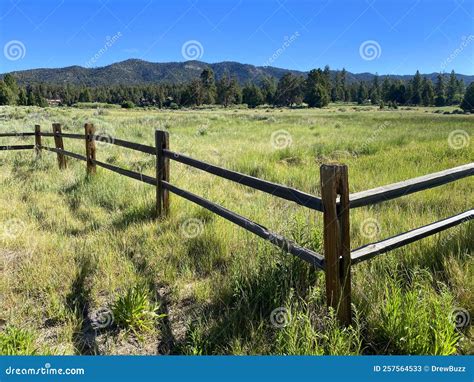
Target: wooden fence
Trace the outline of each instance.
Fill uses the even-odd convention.
[[[161,219],[169,214],[170,192],[203,207],[281,248],[285,251],[299,257],[319,269],[325,271],[327,304],[336,310],[338,319],[345,325],[351,325],[351,266],[379,255],[455,226],[474,218],[474,208],[444,219],[356,249],[351,250],[350,235],[350,210],[382,202],[449,183],[470,176],[474,175],[474,163],[468,164],[431,174],[353,194],[349,194],[348,171],[347,165],[331,164],[320,166],[321,198],[298,190],[226,169],[174,152],[170,150],[168,132],[156,130],[154,147],[96,134],[94,126],[86,123],[84,134],[63,133],[60,124],[53,124],[53,133],[41,132],[40,126],[36,124],[34,133],[1,133],[0,137],[35,137],[35,145],[0,146],[0,150],[35,150],[38,159],[44,149],[57,154],[58,165],[61,170],[67,167],[66,157],[86,161],[87,174],[94,174],[98,166],[156,187],[156,216]],[[324,256],[300,245],[234,212],[170,183],[170,161],[176,161],[220,177],[298,204],[323,213],[324,229]],[[156,177],[152,177],[96,160],[96,142],[97,140],[156,156]],[[84,140],[85,144],[85,156],[64,150],[63,138]],[[42,145],[42,137],[54,137],[55,148]]]

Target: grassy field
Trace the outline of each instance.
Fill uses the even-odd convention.
[[[353,267],[354,326],[341,330],[325,307],[324,274],[228,222],[172,194],[170,219],[157,223],[153,218],[155,188],[98,168],[97,176],[86,178],[84,162],[68,159],[68,169],[59,172],[55,154],[44,152],[41,160],[36,162],[32,151],[0,152],[0,259],[1,269],[0,352],[4,354],[468,354],[474,351],[472,326],[456,329],[452,315],[474,315],[474,246],[473,223],[468,223]],[[51,131],[51,122],[62,122],[64,132],[83,133],[83,123],[94,122],[99,132],[140,143],[154,145],[154,129],[169,130],[171,149],[218,165],[319,195],[319,164],[336,161],[348,164],[351,193],[473,162],[474,144],[468,140],[474,135],[474,116],[436,113],[434,108],[404,108],[390,111],[369,107],[335,105],[321,110],[228,109],[172,111],[140,110],[51,109],[0,107],[0,131],[32,131],[35,123],[41,124],[43,131]],[[322,214],[186,167],[174,162],[171,168],[171,182],[241,214],[316,251],[322,251]],[[351,211],[351,232],[353,248],[465,211],[472,208],[474,180],[470,178],[378,205]],[[155,157],[100,143],[97,150],[97,159],[154,176]],[[84,142],[65,139],[65,149],[84,154]],[[29,142],[33,139],[2,138],[2,144]],[[46,144],[53,145],[51,138],[43,138]]]

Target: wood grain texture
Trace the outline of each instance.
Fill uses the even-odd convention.
[[[212,174],[272,195],[280,198],[294,202],[302,206],[320,211],[322,211],[322,206],[321,199],[317,197],[295,189],[293,188],[271,182],[217,166],[177,153],[168,150],[164,150],[164,155],[171,160],[179,162]]]
[[[344,325],[351,325],[351,286],[350,269],[351,265],[350,254],[349,199],[348,173],[347,166],[341,165],[322,165],[320,168],[320,174],[323,210],[324,250],[326,281],[326,294],[328,307],[334,308],[337,313],[338,320]],[[339,205],[337,202],[339,194]]]
[[[67,168],[66,159],[65,155],[62,154],[61,151],[64,150],[63,138],[60,135],[62,131],[62,127],[61,124],[57,123],[52,124],[53,128],[53,132],[54,136],[55,146],[58,151],[57,150],[57,155],[58,165],[60,169],[64,169]]]
[[[95,126],[87,122],[84,127],[85,131],[85,146],[86,150],[87,168],[87,174],[96,174],[96,166],[95,162],[96,158],[96,146],[94,137],[95,133]]]
[[[355,208],[370,205],[389,200],[439,186],[470,176],[474,175],[474,162],[464,165],[408,180],[356,193],[350,194],[350,204],[351,208]]]
[[[169,149],[169,135],[167,131],[156,130],[155,133],[156,163],[156,214],[157,218],[167,217],[169,213],[169,207],[170,201],[168,188],[167,190],[163,185],[162,181],[169,182],[169,178],[170,164],[169,158],[165,156],[163,151]]]
[[[41,156],[42,139],[41,134],[41,129],[40,125],[35,125],[35,149],[36,157],[38,160]]]
[[[378,242],[369,244],[354,250],[351,254],[352,262],[354,264],[370,259],[376,256],[406,245],[437,233],[473,219],[474,219],[474,208],[465,212],[406,232],[383,240]]]

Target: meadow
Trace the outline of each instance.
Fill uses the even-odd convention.
[[[191,203],[172,194],[170,217],[161,221],[154,220],[155,188],[98,168],[96,176],[87,177],[85,163],[68,158],[68,169],[59,171],[54,153],[44,152],[38,161],[32,151],[0,152],[0,297],[0,353],[5,354],[454,354],[473,354],[473,327],[456,328],[452,317],[457,312],[474,315],[474,238],[472,221],[353,267],[353,296],[354,324],[342,329],[326,306],[324,274],[266,242]],[[230,169],[320,195],[319,164],[337,161],[349,165],[350,192],[356,192],[473,162],[474,116],[442,113],[454,108],[404,108],[389,110],[346,104],[320,109],[246,109],[242,108],[181,110],[0,107],[0,132],[28,132],[40,123],[43,131],[51,132],[51,123],[62,123],[64,132],[84,133],[84,122],[94,123],[99,133],[153,146],[155,128],[169,131],[172,150]],[[321,254],[322,248],[322,214],[174,162],[171,166],[171,183],[202,196],[259,223]],[[369,207],[351,210],[351,235],[353,248],[472,209],[474,179],[466,178],[453,183]],[[155,157],[99,142],[96,159],[154,176]],[[84,141],[65,139],[65,149],[84,154]],[[29,138],[2,138],[1,145],[34,142]],[[275,310],[285,313],[283,321],[275,322]],[[52,138],[43,138],[43,144],[54,147]],[[461,131],[461,142],[450,133]]]

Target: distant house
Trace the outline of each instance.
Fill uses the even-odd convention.
[[[62,102],[62,100],[58,98],[59,99],[46,99],[49,106],[59,106]]]

